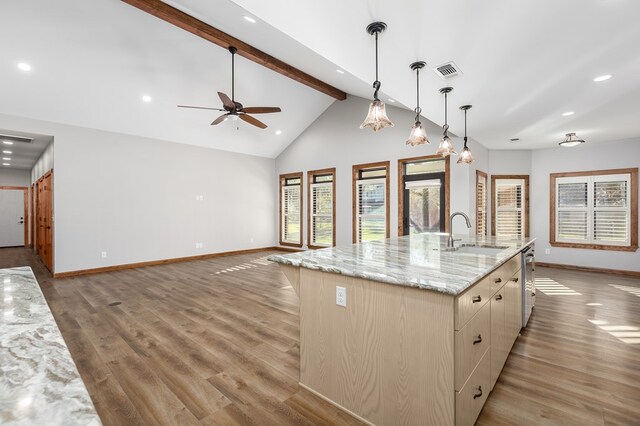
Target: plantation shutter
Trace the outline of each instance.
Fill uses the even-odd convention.
[[[479,235],[487,235],[487,177],[481,175],[477,177],[476,198],[476,233]]]
[[[333,182],[327,182],[325,183],[317,183],[311,185],[312,208],[311,215],[311,244],[317,246],[324,246],[329,247],[333,245]]]
[[[588,243],[610,245],[630,245],[630,174],[605,175],[570,177],[561,177],[556,179],[556,241],[563,242]]]
[[[502,237],[515,237],[519,238],[524,237],[525,222],[524,211],[524,179],[496,179],[495,182],[496,187],[495,191],[496,201],[495,224],[496,226],[495,235]]]
[[[358,180],[356,183],[357,195],[357,204],[356,208],[357,216],[357,232],[358,242],[368,241],[386,238],[386,178],[370,179]]]
[[[282,241],[288,243],[295,244],[299,244],[301,239],[301,216],[300,195],[301,188],[299,184],[297,185],[283,186],[282,189]]]

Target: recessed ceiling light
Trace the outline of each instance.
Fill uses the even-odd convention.
[[[254,18],[250,16],[244,15],[243,18],[247,21],[254,24],[256,23],[256,19],[254,19]]]
[[[397,102],[393,99],[391,98],[390,98],[389,97],[388,102],[393,103]]]
[[[12,154],[12,151],[7,150],[3,150],[2,153],[5,154]]]
[[[274,133],[277,135],[281,135],[282,133],[282,131],[280,130],[278,130]]]
[[[336,69],[336,72],[340,74],[344,74],[345,73],[344,71],[340,69]]]
[[[571,111],[566,112],[562,113],[562,116],[570,116],[574,114],[576,112]]]
[[[19,69],[26,72],[31,71],[32,67],[28,64],[23,62],[19,63],[17,64],[19,65],[17,65]]]
[[[7,140],[3,141],[3,144],[8,145],[13,145],[13,142],[11,141],[5,141]]]
[[[143,95],[145,96],[142,96],[142,101],[148,103],[150,103],[152,100],[151,96],[147,95]]]
[[[10,164],[8,163],[2,163],[3,166],[10,166]]]
[[[612,75],[607,74],[605,75],[599,76],[593,79],[594,82],[600,82],[608,80],[612,78]]]
[[[11,158],[7,157],[3,157],[2,160],[9,161],[11,161]]]

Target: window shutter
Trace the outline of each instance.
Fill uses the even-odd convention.
[[[357,229],[358,241],[362,242],[386,238],[386,179],[369,179],[357,181]]]
[[[300,200],[300,185],[294,186],[284,186],[282,190],[283,203],[282,222],[282,241],[288,243],[299,244],[300,242],[301,223]]]
[[[476,199],[476,233],[479,235],[487,235],[487,176],[477,176]]]
[[[593,178],[594,215],[593,224],[593,237],[596,242],[600,243],[605,242],[610,244],[615,243],[623,245],[628,244],[630,232],[629,227],[629,211],[628,207],[629,201],[628,181],[620,176],[599,176]]]
[[[333,182],[311,184],[312,207],[311,218],[311,244],[317,246],[324,246],[329,247],[333,245]]]
[[[502,180],[496,180],[496,205],[495,222],[496,228],[495,235],[505,237],[516,237],[520,238],[524,236],[524,210],[523,205],[524,180],[520,179],[516,180],[511,180],[506,179]]]

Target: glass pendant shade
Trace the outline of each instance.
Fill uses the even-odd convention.
[[[465,145],[462,151],[459,156],[457,163],[464,163],[469,164],[473,162],[474,160],[470,149]]]
[[[425,144],[430,144],[427,137],[426,132],[420,121],[416,121],[414,125],[412,126],[410,135],[406,142],[407,145],[414,146]]]
[[[566,139],[558,144],[561,146],[566,147],[574,147],[579,145],[583,143],[585,143],[585,141],[577,137],[575,133],[567,133],[566,135]]]
[[[378,99],[376,99],[370,104],[368,113],[363,123],[360,125],[360,129],[363,129],[369,127],[375,132],[376,132],[386,127],[393,127],[394,125],[387,116],[384,103]]]
[[[457,155],[457,152],[455,151],[454,146],[448,135],[445,134],[441,140],[437,152],[436,150],[436,154],[445,157],[452,155]]]

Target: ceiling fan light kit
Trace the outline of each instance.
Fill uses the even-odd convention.
[[[420,93],[419,86],[419,75],[420,69],[424,68],[427,64],[423,61],[411,63],[410,68],[416,72],[416,107],[414,110],[416,114],[414,123],[411,129],[410,135],[406,142],[407,145],[414,146],[430,143],[427,137],[426,132],[420,121],[420,115],[421,113],[419,93]]]
[[[367,26],[366,31],[375,37],[375,54],[376,78],[373,84],[374,92],[374,98],[372,103],[370,104],[368,113],[364,121],[360,126],[361,129],[370,128],[375,132],[376,132],[386,127],[392,127],[393,124],[387,116],[386,111],[385,104],[378,98],[378,94],[381,84],[378,78],[378,34],[385,31],[387,27],[384,22],[374,22]]]
[[[183,108],[200,109],[222,111],[226,111],[226,113],[220,116],[213,121],[210,125],[217,125],[226,121],[236,121],[240,119],[252,125],[262,129],[269,127],[249,114],[256,114],[281,112],[280,107],[245,107],[240,103],[235,100],[235,55],[237,52],[237,48],[230,46],[228,49],[231,54],[232,60],[232,97],[230,98],[224,92],[218,92],[218,95],[223,104],[223,109],[217,108],[193,106],[181,105],[177,106]]]

